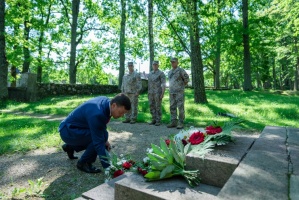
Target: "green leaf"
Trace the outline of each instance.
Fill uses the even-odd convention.
[[[189,143],[184,147],[184,151],[183,151],[186,156],[191,150],[191,143]]]
[[[184,158],[179,155],[178,148],[176,144],[175,145],[173,141],[171,141],[169,147],[172,154],[175,160],[179,165],[183,167],[184,165]]]
[[[167,163],[163,163],[156,161],[151,161],[151,165],[153,165],[151,167],[154,171],[154,169],[162,171],[167,165],[169,163],[165,164]]]
[[[165,155],[165,156],[170,164],[172,164],[174,159],[171,153],[170,152],[170,151],[167,145],[163,139],[161,137],[160,141],[161,149],[164,151]]]
[[[160,156],[156,154],[152,153],[147,153],[148,156],[151,161],[156,161],[162,163],[166,163],[167,165],[168,161],[167,159]]]
[[[151,144],[151,146],[153,150],[153,152],[162,157],[166,157],[165,152],[158,146],[154,144]]]
[[[163,169],[160,175],[160,177],[161,179],[165,177],[167,175],[172,173],[175,168],[175,166],[173,165],[168,165],[167,167]]]
[[[156,180],[160,178],[160,176],[161,172],[159,171],[151,171],[147,173],[144,177],[150,179],[155,179]]]

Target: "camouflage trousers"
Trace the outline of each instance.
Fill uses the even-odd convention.
[[[138,109],[138,99],[139,95],[135,95],[135,92],[134,94],[130,93],[126,93],[126,94],[129,98],[131,103],[131,110],[127,113],[125,114],[125,118],[129,120],[135,120],[137,119]]]
[[[171,120],[172,122],[177,120],[177,117],[181,123],[183,123],[185,118],[185,111],[184,106],[185,98],[184,93],[178,93],[174,94],[170,94],[170,106]],[[177,110],[179,111],[179,116],[177,116]]]
[[[150,112],[152,116],[152,120],[157,121],[155,122],[160,122],[161,120],[162,113],[161,108],[162,99],[160,98],[161,96],[161,94],[157,93],[150,93],[152,94],[148,94],[149,105],[150,107]]]

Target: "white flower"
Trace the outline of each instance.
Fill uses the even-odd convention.
[[[105,170],[105,175],[108,176],[110,175],[110,170]]]
[[[122,154],[120,154],[121,159],[124,155]]]
[[[153,149],[152,148],[148,148],[145,150],[149,153],[152,153],[153,151]]]
[[[118,160],[117,165],[122,165],[123,164],[122,161],[123,160],[119,161]]]
[[[150,160],[148,159],[150,158],[146,157],[144,159],[143,157],[143,162],[146,163]]]

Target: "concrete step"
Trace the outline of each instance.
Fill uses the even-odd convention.
[[[218,187],[223,187],[224,185],[233,173],[241,161],[245,156],[249,150],[251,146],[258,137],[258,135],[234,135],[235,142],[228,145],[215,147],[213,151],[207,154],[204,159],[199,158],[196,154],[188,154],[186,157],[186,169],[196,170],[198,169],[200,173],[199,177],[200,177],[202,183]]]
[[[142,176],[135,173],[126,173],[127,177],[115,183],[115,200],[159,200],[163,199],[168,200],[187,200],[200,199],[211,200],[218,199],[217,196],[220,190],[220,188],[203,184],[199,186],[192,188],[187,183],[183,178],[179,177],[152,182],[147,182]]]
[[[250,150],[224,186],[218,196],[221,199],[239,200],[240,199],[288,199],[288,163],[286,147],[285,143],[286,139],[286,129],[283,127],[266,127],[263,131],[260,137],[256,141]]]

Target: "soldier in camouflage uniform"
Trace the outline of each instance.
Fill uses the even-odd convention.
[[[184,106],[185,97],[184,92],[185,87],[188,83],[189,79],[189,76],[184,69],[178,67],[178,59],[176,58],[171,58],[172,71],[171,69],[168,74],[169,82],[169,89],[170,97],[169,95],[170,103],[171,123],[166,127],[170,128],[175,127],[178,129],[182,129],[184,126],[185,113]],[[179,112],[179,121],[177,121],[177,108]]]
[[[153,61],[153,71],[150,72],[148,76],[148,96],[150,108],[150,111],[152,116],[152,120],[149,124],[151,125],[156,124],[154,125],[159,126],[161,122],[161,118],[162,114],[161,107],[162,99],[164,96],[165,89],[166,85],[166,78],[164,73],[158,69],[159,67],[159,61]]]
[[[142,86],[141,78],[140,74],[135,71],[134,72],[134,67],[133,62],[128,62],[128,65],[129,73],[124,75],[123,77],[121,89],[122,93],[124,93],[130,98],[131,104],[131,110],[127,113],[125,115],[125,121],[124,119],[123,123],[129,123],[133,124],[136,123],[138,111],[138,101],[139,93],[141,92]]]

